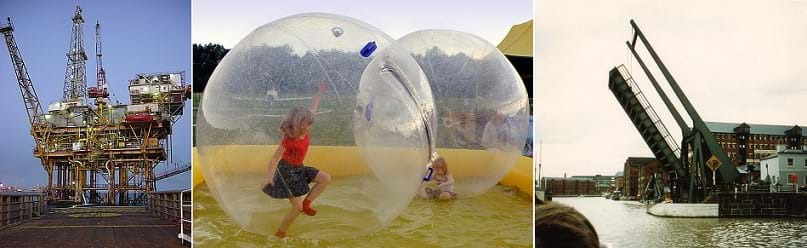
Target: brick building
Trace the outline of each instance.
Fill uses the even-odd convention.
[[[644,195],[644,189],[652,176],[658,169],[658,160],[651,157],[629,157],[625,162],[623,171],[624,175],[624,186],[623,195],[630,197],[637,197],[637,199]]]
[[[614,176],[593,175],[595,176],[572,176],[572,178],[586,179],[590,179],[594,181],[595,183],[595,191],[600,193],[605,192],[610,192],[614,191],[615,187],[615,176]]]
[[[596,190],[595,181],[591,179],[585,178],[572,178],[550,177],[543,177],[542,182],[547,186],[546,191],[551,192],[554,196],[575,195],[590,195],[599,194]]]
[[[800,126],[772,125],[761,124],[706,122],[707,127],[711,130],[718,142],[736,166],[748,164],[757,168],[763,158],[773,155],[777,152],[776,146],[780,144],[785,145],[787,149],[801,149],[804,144],[807,144],[807,137]]]
[[[618,172],[617,172],[615,176],[615,191],[620,191],[624,192],[625,185],[625,181],[624,172],[622,171]]]

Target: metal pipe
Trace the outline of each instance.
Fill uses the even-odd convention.
[[[75,184],[74,188],[75,192],[74,193],[74,197],[81,200],[83,204],[88,204],[84,196],[83,188],[84,180],[84,175],[85,171],[83,170],[84,166],[84,163],[78,160],[68,159],[68,162],[77,164],[73,181]]]

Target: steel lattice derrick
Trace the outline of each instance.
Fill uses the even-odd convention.
[[[87,57],[83,43],[83,26],[84,20],[81,14],[82,10],[78,5],[74,15],[72,18],[72,28],[70,46],[67,55],[68,59],[66,69],[63,96],[63,100],[68,101],[84,101],[86,97],[86,63]]]

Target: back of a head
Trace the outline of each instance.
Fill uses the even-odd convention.
[[[310,124],[313,120],[314,115],[309,108],[297,106],[290,109],[288,114],[285,116],[281,122],[281,126],[280,128],[282,133],[293,137],[297,137],[301,135],[303,127],[303,125]]]
[[[596,231],[591,223],[580,213],[571,207],[555,203],[545,203],[547,204],[538,205],[536,209],[535,230],[535,237],[536,247],[546,248],[557,247],[589,247],[593,248],[600,247],[599,240]]]

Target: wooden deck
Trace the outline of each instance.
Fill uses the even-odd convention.
[[[89,208],[56,209],[54,213],[50,213],[39,219],[25,222],[21,224],[0,229],[0,246],[7,247],[52,247],[56,246],[68,248],[75,247],[131,247],[135,248],[156,247],[183,247],[177,236],[179,226],[146,211],[146,207],[97,207]]]

